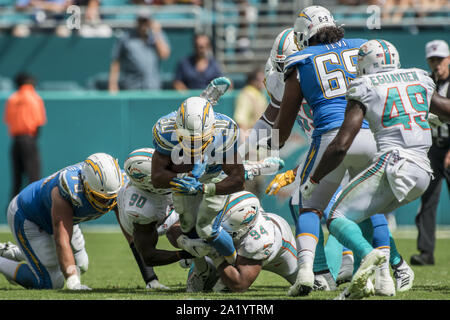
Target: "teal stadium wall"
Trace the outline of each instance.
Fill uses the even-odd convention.
[[[134,149],[146,146],[152,146],[151,128],[158,118],[177,108],[182,100],[191,95],[200,93],[195,91],[182,94],[171,90],[157,92],[127,92],[112,96],[105,92],[65,91],[59,92],[39,91],[46,104],[48,124],[43,128],[39,142],[43,167],[43,176],[48,175],[68,165],[81,161],[90,154],[97,152],[107,152],[117,157],[122,165],[128,153]],[[84,39],[77,37],[65,39],[37,35],[27,39],[15,39],[8,36],[0,36],[0,77],[12,78],[19,70],[26,70],[36,75],[40,82],[51,81],[73,81],[80,86],[85,86],[94,75],[107,74],[110,61],[110,52],[115,39]],[[394,43],[400,52],[403,67],[418,67],[427,69],[424,57],[424,47],[426,42],[438,38],[450,41],[448,33],[431,29],[415,34],[402,30],[363,31],[349,29],[346,33],[346,37],[382,38]],[[5,211],[8,204],[11,184],[9,153],[10,142],[6,127],[3,123],[0,132],[0,163],[2,183],[0,187],[0,208],[4,213],[0,215],[0,224],[6,223]],[[161,66],[166,79],[171,79],[176,60],[190,53],[193,30],[171,30],[167,31],[172,48],[172,57]],[[284,156],[288,168],[293,167],[306,151],[303,135],[296,125],[295,134],[296,140],[285,147]],[[293,223],[287,206],[288,196],[285,192],[278,198],[263,196],[262,203],[266,210],[280,214]],[[444,184],[438,209],[437,224],[450,225],[450,201],[447,187]],[[396,215],[398,224],[409,225],[414,224],[414,218],[420,202],[416,201],[397,210]],[[239,90],[234,90],[223,97],[217,111],[232,116],[234,107],[234,100]],[[114,215],[110,214],[86,224],[109,224],[115,223]],[[0,92],[1,111],[10,92]],[[267,177],[266,184],[271,180]]]
[[[151,128],[158,118],[176,109],[185,98],[194,94],[199,94],[199,90],[183,94],[172,91],[151,93],[121,93],[116,96],[112,96],[105,92],[83,93],[63,92],[40,92],[46,104],[48,123],[42,130],[39,143],[43,167],[43,175],[47,176],[64,167],[83,160],[92,153],[99,152],[105,152],[117,157],[122,165],[128,153],[135,149],[147,146],[153,146]],[[6,223],[5,213],[9,200],[11,181],[9,155],[10,139],[7,134],[6,127],[3,123],[0,132],[0,165],[2,169],[0,192],[0,208],[4,213],[0,215],[0,224]],[[297,125],[294,134],[297,140],[286,146],[285,154],[286,166],[291,169],[306,151],[306,146],[301,133]],[[277,198],[264,195],[261,200],[266,211],[278,213],[292,223],[292,219],[287,205],[288,195],[284,194]],[[419,203],[417,201],[397,210],[396,216],[398,224],[413,224],[415,214]],[[437,220],[439,224],[450,224],[448,192],[445,185],[442,192]],[[215,108],[217,112],[221,112],[233,116],[234,102],[237,90],[223,97],[219,106]],[[99,219],[87,224],[104,224],[115,223],[114,215],[110,213]],[[4,105],[7,95],[3,94],[0,98],[0,104]],[[265,178],[266,185],[271,181],[269,177]]]

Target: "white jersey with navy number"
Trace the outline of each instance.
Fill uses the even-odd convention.
[[[436,86],[433,81],[424,70],[414,68],[410,69],[397,69],[393,71],[361,76],[351,82],[346,99],[358,101],[366,107],[365,117],[369,123],[377,144],[378,156],[394,149],[401,149],[429,171],[429,161],[427,155],[428,150],[432,143],[430,126],[427,120],[431,98]]]
[[[264,83],[268,94],[270,98],[270,102],[272,106],[279,109],[283,97],[285,84],[284,83],[284,72],[278,72],[269,58],[266,63],[265,72],[265,78]],[[308,138],[308,142],[311,142],[311,138],[313,133],[314,128],[313,117],[312,111],[307,102],[303,100],[297,116],[297,122],[306,134]]]
[[[282,217],[275,214],[263,212],[261,216],[256,223],[243,238],[242,237],[236,247],[238,255],[253,260],[262,260],[262,269],[276,273],[290,281],[295,281],[295,277],[297,269],[297,260],[295,242],[291,227]]]
[[[165,194],[151,193],[138,188],[130,182],[121,188],[118,194],[118,207],[120,223],[127,233],[132,236],[134,231],[134,224],[149,224],[155,222],[157,227],[163,224],[169,214],[167,209],[172,203],[172,197],[170,192]]]

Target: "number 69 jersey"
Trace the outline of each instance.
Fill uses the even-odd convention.
[[[134,231],[134,223],[139,224],[149,224],[155,222],[157,227],[163,224],[168,215],[167,208],[172,202],[172,197],[170,191],[166,194],[151,193],[140,189],[135,186],[130,182],[129,182],[119,190],[117,202],[119,214],[120,223],[127,233],[132,236]]]
[[[308,104],[312,111],[314,127],[313,137],[319,136],[328,131],[340,127],[344,119],[346,105],[345,94],[350,83],[356,76],[357,55],[360,46],[368,40],[360,39],[343,39],[335,43],[310,46],[289,56],[285,62],[285,74],[292,68],[296,68],[298,78],[304,98]],[[367,122],[363,122],[362,128],[368,128]]]
[[[239,255],[249,259],[258,260],[263,260],[262,266],[263,270],[271,271],[283,277],[291,284],[295,282],[297,271],[297,251],[295,245],[295,240],[290,225],[281,217],[275,214],[263,212],[256,223],[243,238],[240,239],[238,244],[235,244]]]
[[[427,120],[431,98],[436,86],[433,81],[424,70],[413,68],[411,69],[397,69],[392,71],[366,75],[359,77],[351,82],[346,99],[358,101],[366,107],[365,117],[368,121],[376,141],[379,155],[394,149],[408,149],[410,156],[416,156],[418,161],[425,164],[428,168],[427,152],[432,143],[430,126]]]

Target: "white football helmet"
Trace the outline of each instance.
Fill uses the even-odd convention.
[[[321,6],[309,6],[301,11],[296,19],[294,24],[294,28],[295,42],[299,51],[309,46],[309,39],[315,35],[320,29],[325,27],[336,26],[334,18],[328,9]]]
[[[215,115],[211,104],[207,99],[200,97],[190,97],[183,102],[178,110],[176,117],[176,130],[177,138],[183,150],[192,156],[198,156],[202,154],[208,145],[212,142],[215,126]]]
[[[247,233],[251,227],[255,225],[260,215],[261,210],[258,198],[252,193],[245,191],[235,193],[231,194],[223,210],[222,227],[235,239],[239,239]]]
[[[395,46],[386,40],[377,39],[375,40],[371,40],[362,44],[358,53],[358,59],[356,68],[358,76],[363,75],[394,70],[400,68],[400,59],[399,54]]]
[[[284,66],[284,62],[287,57],[292,54],[298,50],[296,45],[294,41],[294,35],[293,28],[283,29],[285,30],[278,34],[273,44],[271,51],[270,56],[273,66],[275,66],[278,72],[283,72]]]
[[[160,193],[162,192],[167,193],[167,189],[158,189],[153,186],[151,179],[151,175],[152,157],[154,152],[154,148],[142,148],[134,150],[130,153],[124,163],[124,169],[132,184],[140,189],[154,193]]]
[[[102,212],[108,212],[117,204],[117,195],[119,190],[123,184],[123,179],[121,170],[116,159],[105,153],[96,153],[91,155],[83,162],[81,172],[81,178],[83,183],[84,191],[88,200],[94,208]]]

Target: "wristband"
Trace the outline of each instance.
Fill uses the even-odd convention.
[[[216,193],[216,184],[214,183],[209,183],[207,184],[203,184],[203,193],[206,195],[210,196],[214,196]]]

